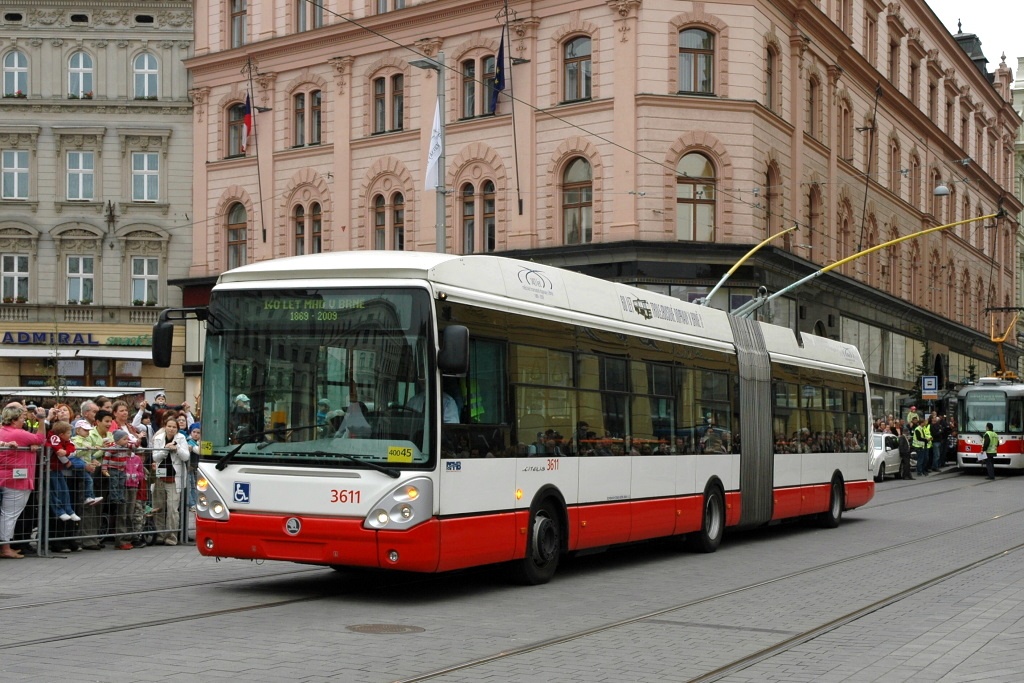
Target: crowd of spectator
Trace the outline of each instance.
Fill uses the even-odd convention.
[[[165,393],[158,393],[151,404],[142,399],[130,408],[127,402],[102,396],[81,402],[77,410],[63,401],[44,405],[15,401],[5,404],[0,417],[0,558],[18,559],[35,550],[29,541],[39,533],[40,507],[46,511],[51,551],[60,553],[102,549],[107,541],[123,551],[145,544],[147,520],[158,545],[178,545],[179,539],[181,494],[188,490],[188,504],[194,506],[195,469],[199,453],[200,425],[188,403],[168,406]],[[42,476],[49,486],[39,486]]]

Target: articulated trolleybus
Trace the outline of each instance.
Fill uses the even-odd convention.
[[[1013,377],[986,377],[978,380],[976,384],[966,386],[958,392],[959,430],[957,453],[957,465],[966,471],[985,469],[985,460],[979,461],[987,422],[993,424],[993,430],[999,435],[999,443],[993,463],[997,470],[1024,470],[1024,383]]]
[[[169,365],[174,323],[194,316],[206,324],[197,543],[203,555],[430,572],[509,562],[523,583],[546,583],[564,554],[657,537],[678,536],[705,553],[716,549],[726,527],[750,527],[803,516],[837,527],[843,511],[863,505],[873,497],[866,373],[855,347],[730,315],[651,292],[533,263],[491,256],[366,251],[303,256],[252,264],[222,274],[206,308],[165,310],[153,331],[156,365]]]

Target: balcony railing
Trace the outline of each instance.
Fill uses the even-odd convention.
[[[156,322],[162,309],[160,306],[112,306],[90,305],[51,305],[28,303],[0,303],[0,322],[37,323],[95,323],[151,325]]]

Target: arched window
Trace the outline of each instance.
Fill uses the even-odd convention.
[[[695,94],[714,94],[714,34],[702,29],[691,28],[680,31],[678,41],[678,50],[679,92]]]
[[[910,165],[910,195],[909,199],[912,206],[916,208],[921,208],[921,184],[922,182],[920,158],[915,154],[911,156]]]
[[[322,138],[322,94],[320,90],[310,92],[309,133],[308,139],[310,145],[320,145]]]
[[[68,93],[70,98],[91,99],[93,95],[93,61],[90,55],[81,50],[72,54],[69,60]]]
[[[234,203],[228,211],[226,239],[227,268],[232,269],[247,264],[247,213],[245,207],[240,203]]]
[[[823,262],[827,255],[821,250],[824,243],[822,236],[822,199],[820,186],[813,183],[808,194],[808,239],[806,243],[810,245],[811,252],[810,257],[819,262]]]
[[[592,170],[590,163],[582,157],[577,157],[570,162],[562,177],[562,213],[564,237],[564,243],[568,245],[590,243],[593,237],[592,212],[593,187]]]
[[[158,64],[155,56],[149,53],[141,53],[135,57],[133,62],[134,76],[134,99],[158,99]]]
[[[309,217],[310,229],[309,233],[310,241],[309,245],[310,253],[322,253],[322,211],[320,203],[314,202],[310,207],[310,215]]]
[[[462,217],[463,253],[468,254],[479,252],[493,252],[496,248],[495,191],[495,184],[490,180],[485,180],[480,183],[478,192],[472,183],[465,183],[462,187],[460,193],[462,204]]]
[[[841,158],[848,162],[853,162],[854,151],[853,122],[853,117],[850,105],[848,101],[844,99],[840,102],[838,115],[839,119],[839,133],[840,137],[839,144]]]
[[[374,249],[382,250],[386,249],[405,250],[405,211],[404,194],[397,192],[391,195],[390,204],[382,194],[374,195],[372,202],[372,217],[374,228]]]
[[[14,50],[5,55],[3,61],[3,72],[4,76],[3,87],[3,95],[10,97],[27,97],[28,89],[27,81],[28,77],[28,61],[26,55],[18,50]]]
[[[779,62],[776,50],[773,46],[768,46],[766,50],[765,59],[765,85],[766,89],[765,98],[765,107],[774,112],[777,105],[777,90],[778,86],[777,81],[780,75]]]
[[[374,199],[373,203],[374,225],[374,248],[378,250],[384,250],[386,247],[386,229],[387,215],[385,207],[385,198],[381,195],[377,195]]]
[[[563,73],[564,77],[563,100],[567,102],[589,99],[591,95],[591,39],[587,36],[580,36],[570,40],[563,45]]]
[[[715,179],[715,170],[710,160],[701,153],[694,152],[684,155],[677,164],[676,173],[676,227],[678,240],[693,241],[713,241],[715,229],[716,188]]]
[[[294,134],[293,146],[299,147],[305,145],[306,107],[306,97],[305,93],[300,93],[293,96],[293,136]]]
[[[898,141],[894,139],[890,142],[889,159],[889,171],[890,189],[895,195],[900,196],[901,192],[901,183],[903,176],[903,170],[901,162],[901,149]]]
[[[821,92],[820,83],[817,78],[812,76],[808,81],[806,123],[806,130],[809,135],[816,139],[820,139],[821,133]]]
[[[227,138],[228,144],[227,157],[243,156],[245,153],[244,149],[246,145],[245,114],[245,104],[235,104],[228,108],[228,133]]]
[[[301,255],[305,254],[306,237],[305,226],[306,216],[304,206],[298,205],[294,208],[292,217],[294,241],[294,255]]]

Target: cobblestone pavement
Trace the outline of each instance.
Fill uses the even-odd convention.
[[[181,546],[74,554],[52,559],[0,560],[0,678],[4,681],[191,681],[202,678],[256,681],[396,681],[451,668],[430,680],[448,683],[491,681],[686,681],[903,591],[929,584],[852,621],[721,678],[726,681],[1024,681],[1024,665],[1018,656],[1024,616],[1020,550],[997,555],[1024,541],[1024,477],[995,480],[949,473],[912,482],[884,481],[869,507],[847,513],[841,528],[829,531],[802,524],[728,535],[720,551],[711,555],[680,554],[667,543],[642,544],[569,561],[550,585],[528,588],[507,586],[499,569],[488,568],[438,576],[344,573],[292,564],[213,561]],[[407,633],[359,633],[349,627],[378,624],[409,628]],[[465,668],[458,665],[501,653],[512,654]],[[992,556],[990,560],[958,574],[941,577]]]

